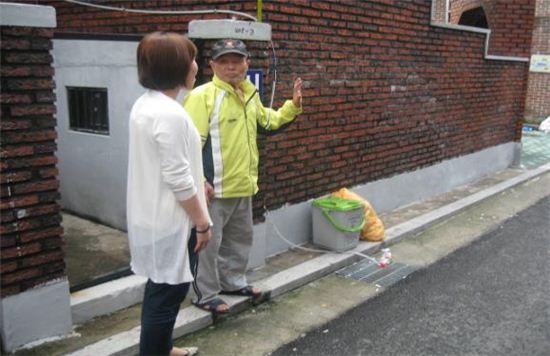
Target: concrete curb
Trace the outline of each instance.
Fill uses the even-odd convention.
[[[425,214],[412,219],[387,230],[385,244],[393,244],[410,235],[425,229],[430,226],[435,224],[445,218],[458,213],[463,210],[484,200],[545,173],[550,171],[550,163],[549,163],[521,174],[505,181],[461,199]]]
[[[128,307],[137,303],[142,297],[147,279],[144,277],[132,275],[79,291],[71,294],[71,308],[72,320],[74,324],[80,324],[99,315],[98,310],[100,310],[99,316],[109,314]]]
[[[427,228],[446,218],[456,214],[467,208],[495,195],[550,171],[550,163],[526,172],[520,175],[420,216],[386,230],[386,239],[383,243],[362,242],[354,249],[341,254],[329,253],[322,255],[278,273],[256,283],[272,298],[280,295],[320,278],[360,259],[354,252],[365,254],[374,254],[383,247],[394,244]],[[117,334],[76,351],[69,355],[124,355],[135,354],[138,350],[140,326],[127,331]],[[177,338],[212,325],[215,321],[210,313],[203,311],[191,306],[181,310],[176,321],[173,336]],[[232,314],[236,314],[248,307],[249,303],[248,299],[243,297],[224,297],[233,310]]]

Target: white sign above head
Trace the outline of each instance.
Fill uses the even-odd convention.
[[[193,20],[189,22],[188,36],[191,38],[202,39],[218,39],[229,38],[245,40],[264,41],[271,41],[271,25],[266,23],[223,19],[224,20]]]

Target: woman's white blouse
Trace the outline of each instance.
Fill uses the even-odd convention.
[[[127,194],[127,221],[131,255],[131,268],[135,274],[147,277],[156,283],[178,284],[192,281],[193,277],[190,270],[187,244],[192,226],[192,221],[177,201],[187,200],[197,193],[202,206],[207,212],[203,183],[203,173],[200,137],[189,116],[178,102],[158,91],[149,90],[136,101],[130,113],[129,132],[129,152]]]

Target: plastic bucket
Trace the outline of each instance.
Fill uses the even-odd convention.
[[[351,249],[358,245],[360,233],[365,223],[364,208],[361,202],[353,200],[339,198],[330,196],[332,197],[320,198],[313,201],[312,215],[313,231],[313,243],[319,246],[335,251],[339,252]]]

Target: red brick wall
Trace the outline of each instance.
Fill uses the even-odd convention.
[[[506,1],[492,0],[492,4],[487,4],[488,13],[495,15],[489,15],[489,24],[491,31],[491,36],[489,48],[489,54],[496,55],[508,56],[529,57],[530,51],[535,8],[535,0],[508,0]],[[490,3],[490,1],[485,2]]]
[[[264,161],[263,182],[278,188],[273,190],[264,189],[268,201],[284,202],[289,196],[294,199],[309,198],[343,186],[351,186],[432,164],[447,158],[458,156],[518,138],[518,121],[522,116],[525,87],[525,63],[484,61],[483,57],[484,35],[428,27],[430,2],[394,2],[392,6],[367,2],[354,2],[347,5],[316,1],[305,7],[266,3],[267,21],[274,25],[274,41],[280,45],[279,65],[292,75],[299,74],[311,84],[306,102],[307,113],[291,131],[273,138],[267,147],[269,159]]]
[[[2,26],[0,30],[1,40],[1,112],[2,118],[0,126],[1,136],[0,152],[1,162],[0,170],[1,176],[1,261],[0,280],[2,297],[21,292],[37,285],[65,275],[62,246],[59,206],[56,202],[59,196],[56,164],[55,97],[52,90],[54,86],[50,52],[53,29],[13,27]]]
[[[261,193],[256,199],[256,217],[260,216],[262,204],[272,208],[313,198],[344,186],[350,187],[434,164],[443,160],[471,153],[485,148],[519,139],[525,100],[527,64],[523,62],[493,61],[483,59],[485,35],[430,26],[431,0],[328,1],[280,1],[264,1],[264,20],[273,26],[273,38],[277,47],[279,78],[276,106],[291,94],[291,80],[299,74],[305,81],[304,100],[305,112],[282,134],[262,138]],[[149,16],[93,10],[64,3],[54,3],[58,10],[58,26],[61,31],[140,33],[161,29],[185,31],[189,16]],[[243,10],[255,15],[257,1],[210,1],[171,1],[175,8],[195,9],[207,6]],[[526,10],[534,6],[534,0],[510,0],[526,13],[512,22],[514,35],[528,43],[533,20]],[[497,54],[529,56],[529,48],[514,42],[509,52],[503,51]],[[139,2],[139,8],[155,8],[158,1]],[[116,6],[124,6],[129,2],[116,2]]]
[[[526,105],[526,120],[537,123],[550,115],[550,73],[545,73],[529,72],[529,78],[528,91]],[[550,55],[550,1],[541,0],[537,0],[536,16],[533,34],[532,49],[531,54],[541,54]]]

